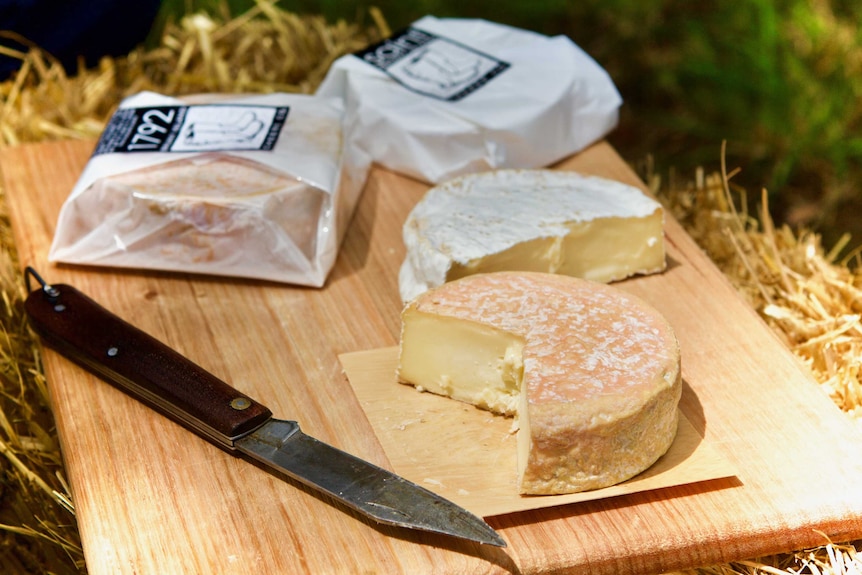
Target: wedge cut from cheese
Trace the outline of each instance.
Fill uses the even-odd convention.
[[[489,410],[518,418],[518,463],[519,491],[524,494],[562,494],[605,487],[629,479],[651,466],[671,445],[676,435],[681,388],[679,348],[673,330],[662,315],[642,300],[615,287],[588,280],[538,272],[497,272],[468,276],[427,291],[410,302],[403,311],[398,370],[399,381]]]
[[[665,270],[664,217],[661,205],[636,188],[617,181],[570,172],[546,170],[499,170],[460,177],[430,189],[409,214],[402,230],[407,255],[399,273],[399,288],[403,300],[408,301],[426,290],[448,281],[476,273],[512,270],[547,272],[606,282],[623,279],[632,275],[653,273]]]

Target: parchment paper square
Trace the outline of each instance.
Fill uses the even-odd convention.
[[[498,416],[452,399],[418,391],[411,386],[400,384],[395,379],[398,348],[392,347],[339,355],[340,360],[350,383],[396,473],[483,517],[591,500],[728,477],[736,475],[734,468],[699,435],[682,413],[676,438],[668,452],[646,471],[626,482],[602,489],[572,494],[549,496],[520,496],[517,490],[517,447],[512,418]]]

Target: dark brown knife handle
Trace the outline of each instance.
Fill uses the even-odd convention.
[[[25,302],[25,309],[36,332],[50,345],[69,358],[87,367],[127,393],[221,447],[232,449],[235,440],[261,425],[272,416],[267,408],[241,393],[169,347],[110,312],[70,285],[58,284],[31,291]]]

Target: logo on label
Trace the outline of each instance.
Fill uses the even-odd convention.
[[[186,106],[166,106],[120,109],[113,115],[103,132],[94,154],[142,152],[186,152],[207,151],[272,150],[288,115],[289,107],[225,104]]]
[[[446,101],[458,101],[479,89],[493,78],[509,68],[510,64],[461,44],[415,28],[410,28],[354,55],[383,71],[410,90]]]

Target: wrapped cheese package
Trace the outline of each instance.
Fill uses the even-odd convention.
[[[551,37],[478,19],[437,18],[428,15],[389,38],[362,51],[336,59],[316,94],[345,98],[346,128],[356,142],[370,153],[373,160],[390,169],[432,183],[441,183],[455,176],[501,168],[543,168],[590,145],[616,127],[621,98],[607,72],[566,36]]]
[[[220,98],[207,103],[192,104],[145,91],[123,101],[105,129],[92,156],[62,208],[48,259],[66,263],[184,272],[250,278],[319,287],[324,284],[363,187],[371,161],[361,149],[344,144],[342,99],[289,94]]]

